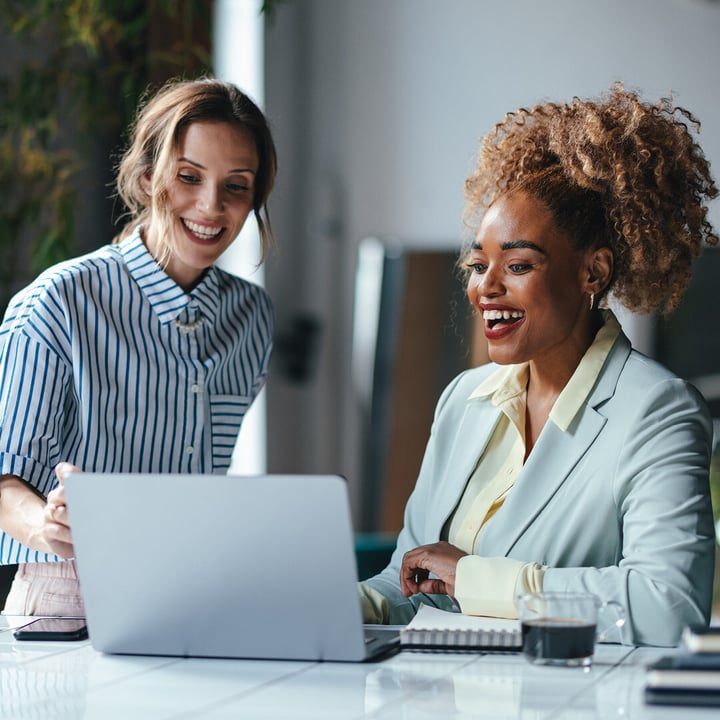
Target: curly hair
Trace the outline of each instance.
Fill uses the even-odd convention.
[[[707,218],[707,201],[719,195],[706,158],[690,130],[700,131],[700,124],[690,112],[665,97],[655,104],[643,103],[638,95],[616,82],[606,96],[597,100],[574,99],[568,104],[546,103],[507,114],[482,141],[476,167],[465,183],[465,224],[474,236],[484,211],[503,193],[526,191],[548,206],[559,228],[566,232],[577,249],[608,246],[614,255],[614,273],[607,291],[630,310],[645,313],[658,309],[667,314],[676,308],[690,280],[693,258],[700,254],[704,244],[715,245],[719,239]]]

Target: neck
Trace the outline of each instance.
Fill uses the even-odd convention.
[[[594,311],[586,328],[581,334],[568,339],[559,351],[530,360],[529,367],[528,394],[532,393],[533,397],[556,398],[565,387],[577,368],[582,358],[592,344],[596,335],[602,324],[602,317],[599,311]]]
[[[151,223],[149,229],[141,233],[141,237],[148,251],[168,276],[174,280],[188,295],[202,279],[205,274],[205,270],[200,271],[182,264],[172,252],[159,241],[157,233],[154,229]]]

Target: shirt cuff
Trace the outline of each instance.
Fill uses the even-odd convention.
[[[388,622],[389,610],[387,598],[373,588],[366,584],[361,582],[358,586],[360,594],[363,622],[370,624],[385,624]]]
[[[455,582],[455,598],[464,614],[517,619],[518,615],[515,600],[516,595],[528,592],[536,592],[542,590],[543,568],[536,563],[527,563],[509,558],[489,558],[472,555],[467,555],[458,560]]]

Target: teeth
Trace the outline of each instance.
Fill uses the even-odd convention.
[[[503,320],[516,319],[524,317],[525,313],[521,311],[499,310],[485,310],[483,313],[483,320]]]
[[[184,220],[184,225],[195,234],[205,239],[213,238],[220,234],[222,226],[212,230],[207,226],[200,225],[188,220]]]

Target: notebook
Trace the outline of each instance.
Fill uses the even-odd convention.
[[[401,649],[425,651],[462,651],[466,652],[491,651],[515,652],[522,649],[522,638],[518,620],[469,616],[421,604],[418,609],[417,613],[408,625],[400,631]]]
[[[702,652],[703,653],[680,654],[664,656],[647,666],[646,673],[645,700],[650,704],[720,706],[720,653]]]
[[[207,657],[344,661],[360,661],[375,658],[399,647],[398,629],[376,627],[366,639],[361,612],[348,492],[344,478],[330,475],[269,475],[249,477],[206,475],[74,473],[66,480],[66,496],[91,644],[104,653]]]

